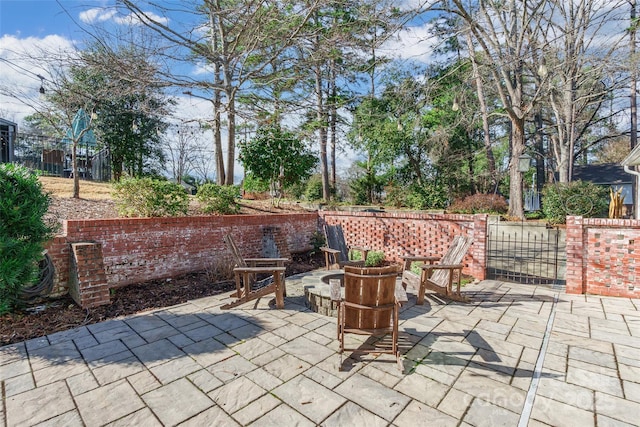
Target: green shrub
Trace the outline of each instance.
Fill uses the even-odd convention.
[[[226,214],[234,214],[239,212],[240,207],[236,200],[240,195],[239,187],[235,186],[223,186],[212,183],[208,183],[199,187],[196,197],[203,205],[202,209],[206,214],[215,213],[223,215]]]
[[[546,185],[543,189],[542,194],[542,209],[547,220],[550,224],[557,224],[566,223],[566,215],[573,215],[587,217],[606,217],[608,210],[608,189],[589,182],[581,181],[575,181],[568,183],[559,183]]]
[[[116,204],[116,207],[120,215],[126,217],[157,217],[187,215],[189,201],[187,193],[181,185],[167,181],[148,178],[129,178],[114,184],[113,196]]]
[[[385,201],[385,205],[400,208],[407,205],[407,193],[406,188],[396,184],[391,184],[385,187],[385,195],[386,193]]]
[[[444,187],[434,182],[430,182],[422,186],[412,185],[408,190],[406,198],[406,204],[408,208],[421,210],[426,209],[441,209],[445,208],[448,202],[447,192]]]
[[[323,193],[321,175],[312,175],[307,182],[306,189],[304,194],[307,201],[317,201],[323,199]]]
[[[496,194],[475,194],[456,201],[446,210],[453,213],[472,214],[479,213],[502,214],[506,213],[508,210],[508,205],[504,197]]]
[[[423,270],[421,267],[424,263],[425,262],[421,262],[415,261],[411,263],[410,267],[410,271],[414,273],[419,276],[421,276]]]
[[[385,257],[385,256],[384,252],[380,251],[369,251],[367,255],[367,257],[365,261],[365,266],[368,267],[374,267],[381,266],[384,261]]]
[[[260,179],[256,177],[252,174],[248,173],[244,179],[242,185],[243,189],[247,192],[254,193],[263,193],[269,191],[269,182]]]
[[[326,239],[323,233],[319,232],[320,231],[315,231],[312,235],[310,239],[310,243],[313,249],[312,250],[312,254],[318,253],[321,252],[320,248],[326,245]]]
[[[0,315],[11,311],[20,305],[20,294],[23,287],[28,287],[36,283],[39,275],[38,261],[42,258],[43,244],[53,236],[54,228],[45,222],[44,217],[49,207],[50,201],[50,196],[44,192],[37,176],[26,168],[11,164],[0,164]]]
[[[361,260],[363,259],[363,255],[361,251],[360,250],[352,249],[354,250],[350,250],[349,254],[350,260],[355,261]]]

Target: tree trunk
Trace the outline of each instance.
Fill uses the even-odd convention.
[[[630,33],[630,51],[631,65],[630,69],[631,73],[630,88],[631,88],[630,95],[631,124],[630,133],[630,148],[632,149],[637,146],[638,128],[637,103],[637,92],[638,62],[636,56],[636,43],[637,27],[638,25],[636,8],[637,4],[636,0],[630,0],[631,9],[630,18],[631,22]]]
[[[335,60],[331,60],[331,78],[330,83],[331,87],[330,91],[332,100],[330,106],[330,129],[331,133],[330,146],[331,168],[330,186],[335,189],[336,185],[336,143],[337,121],[337,99],[336,80]]]
[[[225,185],[234,185],[234,175],[235,153],[235,92],[233,88],[226,90],[227,98],[228,139],[227,142],[228,149],[227,156],[227,168],[225,180]]]
[[[524,136],[524,120],[516,117],[510,117],[511,123],[511,136],[512,140],[511,155],[509,168],[510,184],[508,217],[524,219],[523,194],[522,173],[518,169],[519,158],[524,152],[525,145]]]
[[[72,145],[72,163],[73,185],[73,198],[78,199],[80,190],[79,185],[79,179],[77,159],[77,141],[74,141]]]
[[[483,137],[484,145],[490,177],[490,184],[493,190],[497,190],[497,184],[498,180],[496,170],[495,159],[492,148],[490,136],[490,129],[488,117],[488,112],[484,93],[484,89],[482,80],[475,57],[475,53],[470,32],[467,32],[466,37],[467,46],[471,60],[473,71],[475,78],[476,88],[482,120],[483,130]]]
[[[322,78],[322,73],[320,65],[315,65],[315,72],[316,110],[316,119],[318,123],[318,134],[320,150],[320,160],[323,196],[324,201],[330,201],[330,191],[328,175],[327,154],[327,125],[325,108],[323,101]]]

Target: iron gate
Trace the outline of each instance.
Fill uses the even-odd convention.
[[[565,231],[557,227],[548,227],[543,224],[528,224],[524,222],[517,224],[497,221],[489,223],[487,251],[487,279],[510,281],[525,284],[544,284],[562,287],[565,283],[564,279],[566,266]]]

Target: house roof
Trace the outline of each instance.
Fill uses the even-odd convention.
[[[0,123],[1,125],[10,126],[17,126],[17,124],[8,120],[0,118]]]
[[[625,172],[622,165],[614,163],[606,163],[602,164],[582,165],[575,165],[573,169],[573,180],[579,180],[591,182],[597,184],[615,185],[616,184],[631,184],[634,180],[633,176]]]
[[[633,166],[640,165],[640,145],[637,145],[621,163],[621,165],[626,166]]]

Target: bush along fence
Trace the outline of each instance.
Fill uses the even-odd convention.
[[[485,279],[487,254],[487,214],[463,215],[388,212],[360,212],[320,211],[304,214],[260,215],[237,215],[161,218],[124,218],[101,220],[65,220],[62,234],[49,243],[48,250],[56,269],[55,294],[69,293],[80,306],[86,308],[109,303],[109,289],[154,279],[160,279],[209,268],[220,262],[230,262],[222,236],[231,232],[245,257],[284,256],[310,250],[313,236],[325,224],[342,224],[347,243],[384,252],[386,260],[399,262],[407,255],[441,255],[446,251],[454,236],[460,234],[473,237],[473,244],[463,262],[465,266],[463,272],[479,280]],[[640,297],[640,226],[639,220],[584,219],[580,217],[567,217],[567,255],[566,292],[633,297]],[[277,253],[264,252],[275,245]]]

